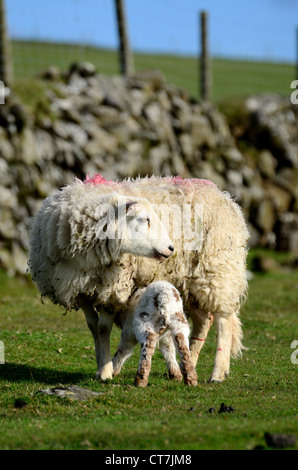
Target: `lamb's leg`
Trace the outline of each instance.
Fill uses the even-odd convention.
[[[113,358],[113,376],[119,375],[122,367],[125,362],[131,355],[137,343],[137,341],[133,334],[124,327],[122,331],[121,336],[120,342],[116,352]]]
[[[170,379],[173,379],[178,381],[182,381],[182,375],[178,364],[176,358],[176,348],[169,330],[165,335],[160,338],[159,341],[160,350],[166,362],[166,365]]]
[[[218,315],[215,316],[215,321],[217,329],[217,349],[216,353],[214,369],[211,376],[209,382],[222,382],[229,373],[230,365],[230,360],[232,340],[232,325],[230,317],[225,317]]]
[[[208,333],[213,322],[213,316],[211,313],[207,313],[201,310],[191,311],[190,315],[192,319],[193,325],[193,329],[191,334],[190,343],[190,351],[192,363],[196,366],[199,356],[201,350],[207,337]]]
[[[111,357],[110,346],[110,336],[114,321],[115,315],[111,314],[101,311],[99,318],[98,326],[99,338],[99,351],[100,349],[99,359],[100,359],[98,372],[97,373],[97,378],[104,380],[108,379],[112,379],[113,375],[113,365]]]
[[[99,373],[100,355],[100,345],[99,341],[98,324],[99,318],[97,312],[94,308],[92,304],[86,300],[85,299],[82,303],[81,308],[83,309],[85,316],[87,324],[92,334],[94,340],[95,348],[95,352],[97,364],[97,374]]]
[[[170,327],[174,340],[177,346],[178,351],[181,359],[181,368],[184,379],[185,385],[197,386],[197,375],[195,369],[195,367],[192,362],[190,354],[188,337],[189,333],[189,326],[186,319],[181,313],[177,313],[171,322]]]
[[[157,336],[153,331],[148,331],[144,338],[144,341],[141,341],[141,357],[137,373],[135,379],[134,385],[140,387],[146,387],[148,383],[148,380],[151,368],[151,362],[154,351],[156,346]]]

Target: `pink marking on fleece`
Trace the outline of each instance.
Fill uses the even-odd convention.
[[[85,184],[92,184],[96,185],[100,184],[111,185],[115,184],[115,182],[110,180],[110,181],[105,179],[101,174],[97,174],[90,178],[88,174],[83,182]]]
[[[215,186],[215,184],[209,180],[203,179],[189,178],[191,179],[184,179],[180,176],[178,176],[171,178],[169,181],[176,185],[179,185],[190,186],[193,184],[199,185],[202,186]]]
[[[176,176],[174,177],[169,177],[164,179],[166,179],[171,183],[177,185],[190,186],[194,184],[196,185],[203,186],[215,186],[215,184],[209,180],[192,178],[188,179],[184,179],[180,176]],[[88,174],[84,182],[82,183],[87,184],[95,184],[93,185],[103,184],[107,185],[122,184],[113,182],[115,181],[107,180],[100,174],[94,175],[91,179]]]

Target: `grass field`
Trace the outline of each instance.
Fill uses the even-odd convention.
[[[214,58],[212,62],[213,88],[212,99],[218,100],[234,96],[245,96],[251,94],[265,92],[272,92],[290,95],[290,84],[295,78],[295,68],[293,64],[231,60]],[[13,52],[15,76],[16,80],[32,76],[52,65],[60,66],[64,71],[73,61],[89,61],[95,64],[100,73],[111,75],[119,73],[118,55],[115,51],[98,49],[93,47],[48,43],[13,41]],[[194,97],[199,97],[199,67],[197,58],[180,56],[143,54],[137,53],[134,57],[136,71],[155,69],[162,70],[168,82],[188,91]]]
[[[241,314],[247,349],[240,360],[232,360],[231,374],[223,384],[207,384],[212,369],[216,340],[214,328],[210,333],[200,357],[198,368],[198,387],[190,388],[165,378],[165,365],[158,350],[154,357],[148,387],[144,389],[133,388],[139,353],[138,347],[126,365],[120,376],[106,383],[95,380],[95,363],[92,339],[81,311],[68,313],[65,317],[63,310],[47,302],[43,305],[35,288],[28,282],[9,278],[0,271],[0,340],[4,342],[6,363],[0,367],[0,449],[86,449],[133,450],[250,449],[260,446],[266,449],[264,432],[298,434],[297,415],[297,364],[291,363],[291,342],[298,339],[297,320],[298,271],[256,274],[250,282],[249,298]],[[69,399],[37,394],[39,389],[60,385],[64,386],[74,384],[103,393],[98,397],[92,398],[85,402],[77,402]],[[111,336],[112,350],[116,350],[120,330],[114,329]],[[222,402],[234,408],[234,413],[217,413]],[[14,406],[16,398],[25,401],[28,405],[21,409]],[[209,408],[216,408],[211,414]]]

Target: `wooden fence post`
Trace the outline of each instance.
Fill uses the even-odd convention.
[[[201,48],[200,61],[200,95],[202,100],[209,100],[211,97],[211,92],[212,82],[210,62],[209,54],[208,49],[208,14],[205,10],[200,13],[200,23],[201,39],[200,44]]]
[[[129,76],[134,74],[134,68],[133,57],[130,49],[128,36],[126,22],[124,6],[124,0],[116,0],[116,6],[117,20],[119,40],[119,52],[121,73],[122,75]]]
[[[5,85],[10,85],[13,78],[12,53],[11,55],[11,45],[8,37],[6,24],[5,5],[5,0],[0,0],[0,80],[4,82]]]
[[[298,79],[298,25],[296,28],[296,66],[295,75],[295,79]]]

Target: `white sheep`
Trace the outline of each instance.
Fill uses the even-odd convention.
[[[198,354],[206,338],[213,315],[217,329],[217,349],[211,381],[222,381],[229,372],[230,357],[242,353],[242,331],[238,315],[241,301],[245,296],[247,285],[245,269],[248,233],[241,210],[228,194],[220,191],[213,183],[203,180],[174,177],[161,178],[157,177],[130,179],[119,182],[107,181],[99,175],[82,183],[77,180],[46,200],[40,211],[34,219],[32,228],[29,265],[32,275],[41,293],[69,309],[82,307],[94,339],[98,366],[97,377],[109,380],[113,375],[113,366],[110,351],[110,334],[114,321],[121,326],[121,317],[127,310],[129,300],[135,291],[161,279],[171,282],[181,294],[186,314],[191,318],[193,325],[190,347],[192,362],[196,365]]]
[[[134,385],[142,387],[147,386],[151,365],[151,360],[158,340],[160,349],[165,359],[169,377],[178,380],[182,379],[181,373],[176,360],[175,344],[180,356],[181,362],[181,369],[185,384],[193,386],[197,385],[197,378],[195,369],[190,358],[189,345],[189,336],[190,328],[183,311],[183,304],[179,293],[173,285],[165,281],[159,281],[151,284],[146,288],[140,289],[130,298],[129,305],[131,310],[122,316],[122,328],[121,339],[116,353],[113,359],[113,376],[118,375],[125,361],[132,353],[137,343],[141,343],[141,357]]]

